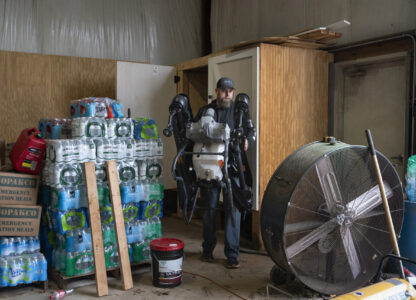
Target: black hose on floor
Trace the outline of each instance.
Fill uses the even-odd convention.
[[[256,255],[269,256],[269,254],[265,251],[252,250],[242,249],[240,247],[240,252],[242,253]]]

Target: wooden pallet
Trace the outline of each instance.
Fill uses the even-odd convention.
[[[13,295],[16,290],[17,290],[34,287],[41,289],[44,292],[46,292],[48,288],[48,280],[44,281],[38,281],[30,283],[23,283],[16,286],[14,286],[0,287],[0,299],[3,299],[2,295],[4,295],[10,297]]]
[[[58,270],[50,268],[48,272],[48,277],[54,281],[55,281],[58,287],[65,290],[90,285],[96,284],[95,277],[95,271],[89,272],[87,273],[69,277],[61,273]],[[138,274],[146,272],[150,272],[150,260],[148,261],[144,261],[139,263],[135,263],[131,264],[131,274]],[[120,267],[114,267],[106,269],[107,279],[107,281],[120,280],[121,274]]]

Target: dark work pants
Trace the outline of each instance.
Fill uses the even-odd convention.
[[[214,249],[216,245],[216,209],[219,201],[220,187],[212,187],[210,188],[201,188],[201,201],[203,229],[203,241],[202,245],[204,253],[211,253]],[[233,258],[237,259],[239,255],[240,233],[240,226],[241,214],[234,204],[232,212],[228,209],[226,200],[224,199],[225,232],[224,253],[227,258]],[[235,226],[232,223],[231,214],[234,214]],[[225,191],[223,191],[223,197],[225,198]]]

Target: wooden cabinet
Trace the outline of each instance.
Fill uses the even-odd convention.
[[[254,198],[257,203],[252,213],[252,232],[251,236],[253,247],[261,248],[260,219],[261,200],[270,178],[278,166],[286,157],[300,146],[320,139],[327,134],[328,126],[328,66],[333,59],[332,54],[320,50],[267,44],[258,44],[260,46],[237,52],[226,51],[186,62],[176,65],[178,78],[177,89],[178,93],[186,93],[190,98],[194,115],[198,109],[210,100],[208,95],[214,95],[214,90],[216,80],[223,76],[234,78],[237,89],[236,93],[245,92],[251,97],[251,115],[257,131],[257,142],[256,151],[250,157],[250,163],[255,175],[255,193]],[[217,64],[229,63],[223,66]],[[231,66],[233,60],[235,65]]]

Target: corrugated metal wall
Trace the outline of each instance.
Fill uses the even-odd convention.
[[[241,41],[252,40],[269,36],[284,36],[311,28],[328,25],[344,19],[349,20],[352,25],[342,30],[343,37],[337,40],[337,44],[345,44],[378,37],[399,32],[416,29],[416,1],[412,0],[281,0],[260,0],[256,1],[248,0],[212,0],[211,17],[211,38],[213,51],[219,51],[226,47]]]
[[[203,9],[208,1],[202,0],[125,0],[121,1],[111,0],[0,0],[0,50],[71,56],[133,61],[168,65],[203,55],[204,39],[208,39],[201,23],[206,22]]]

